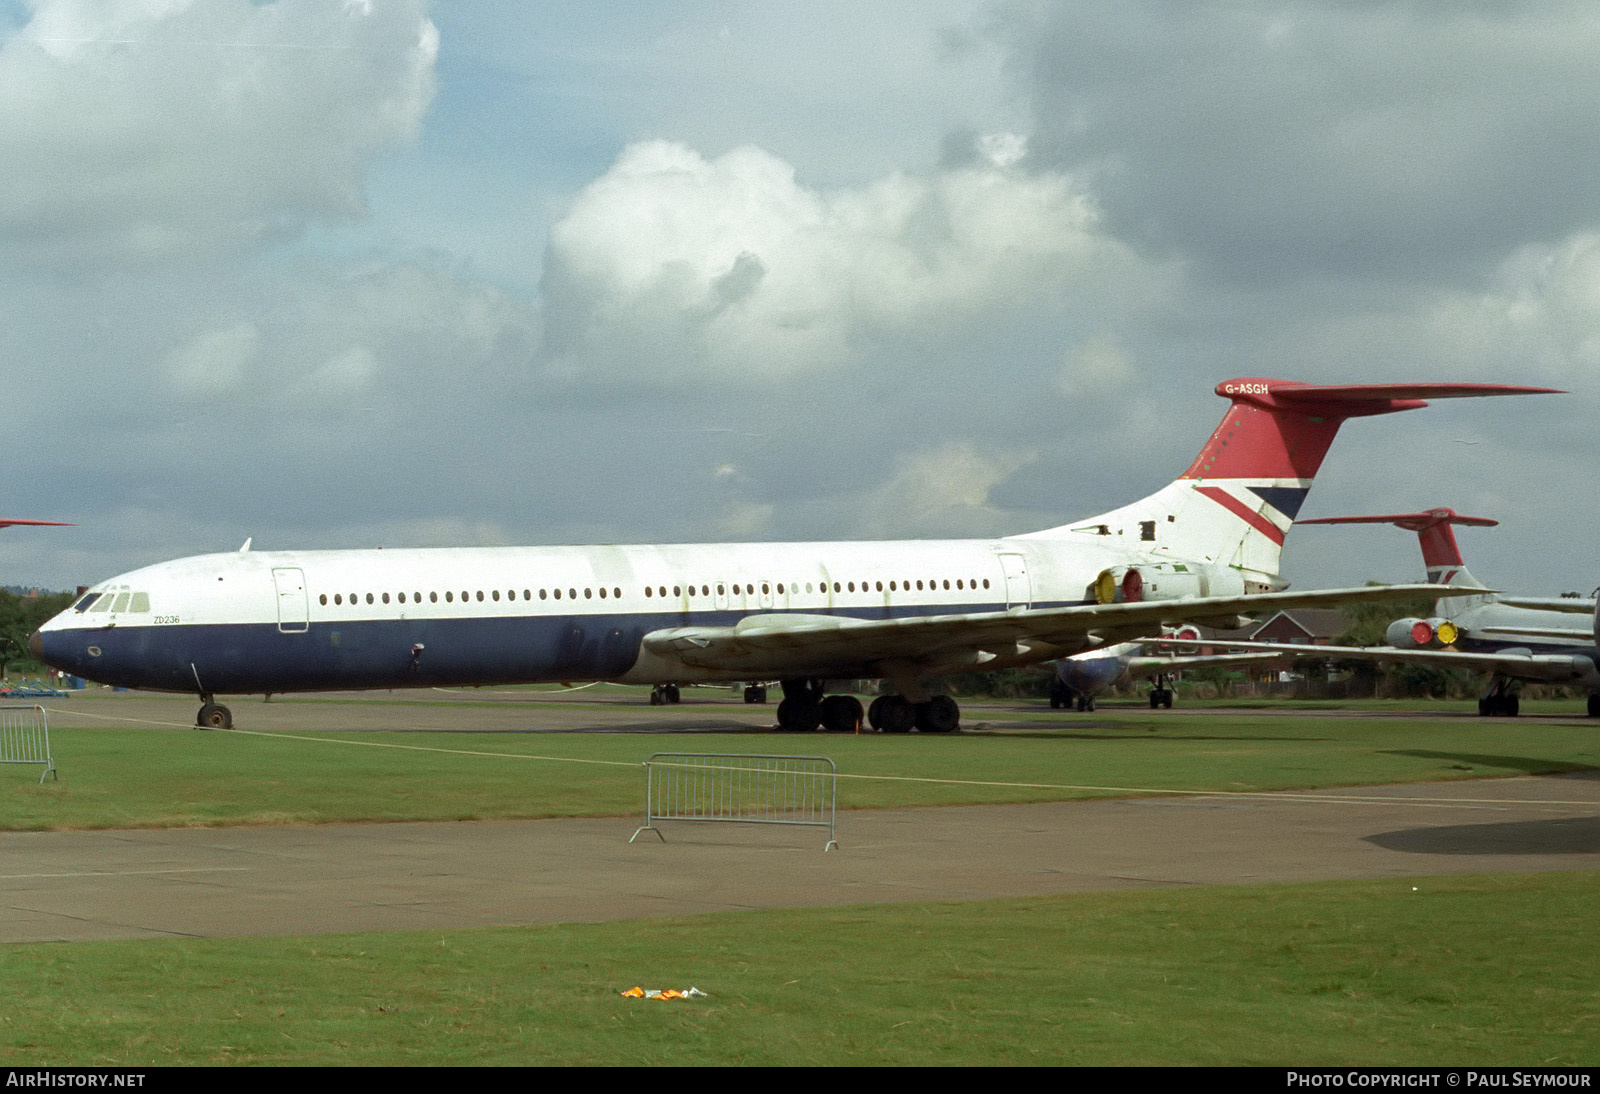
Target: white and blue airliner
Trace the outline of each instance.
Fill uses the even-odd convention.
[[[653,685],[656,700],[672,701],[681,683],[782,681],[778,725],[793,730],[858,729],[949,731],[959,724],[958,704],[927,684],[942,673],[1041,663],[1185,621],[1236,620],[1240,613],[1435,592],[1433,585],[1290,593],[1279,574],[1281,545],[1343,420],[1425,406],[1423,399],[1538,392],[1548,389],[1481,384],[1316,385],[1252,377],[1218,384],[1228,412],[1182,477],[1141,501],[1073,523],[1017,536],[972,540],[229,552],[186,558],[137,569],[96,585],[30,637],[30,651],[55,668],[107,684],[198,695],[200,725],[222,728],[233,722],[217,695],[595,680]],[[826,695],[826,680],[881,678],[891,686],[866,712],[852,695]]]

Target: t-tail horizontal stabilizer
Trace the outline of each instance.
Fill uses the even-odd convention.
[[[1493,519],[1461,515],[1448,508],[1442,507],[1419,513],[1319,518],[1303,520],[1303,524],[1388,524],[1417,533],[1429,582],[1473,586],[1477,584],[1466,570],[1462,556],[1452,530],[1452,525],[1479,527],[1495,527],[1499,522]]]
[[[1347,419],[1392,413],[1424,407],[1429,399],[1556,393],[1552,388],[1486,383],[1394,383],[1322,385],[1266,378],[1240,378],[1219,383],[1214,391],[1231,403],[1224,416],[1181,477],[1155,493],[1105,514],[1017,538],[1091,537],[1190,562],[1230,568],[1253,591],[1283,588],[1279,562],[1284,541],[1340,428]]]

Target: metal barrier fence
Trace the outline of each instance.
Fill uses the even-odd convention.
[[[41,784],[48,775],[59,779],[50,753],[46,711],[39,705],[0,705],[0,763],[43,764],[45,769],[40,778]]]
[[[835,834],[837,778],[835,763],[826,757],[747,754],[659,753],[646,760],[647,786],[645,822],[630,839],[631,844],[643,831],[654,831],[664,842],[664,836],[654,822],[668,820],[751,823],[826,827],[829,833],[825,850],[837,849]]]

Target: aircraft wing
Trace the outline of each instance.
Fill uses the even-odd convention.
[[[1559,641],[1568,641],[1581,644],[1589,642],[1594,636],[1593,627],[1555,628],[1544,628],[1517,626],[1489,626],[1476,628],[1471,632],[1475,636],[1493,636],[1512,641],[1521,638],[1553,639]]]
[[[1261,651],[1230,654],[1157,655],[1138,656],[1130,659],[1128,665],[1129,675],[1139,677],[1198,668],[1237,665],[1279,660],[1281,655],[1274,652]]]
[[[773,613],[746,617],[733,626],[693,626],[666,628],[644,636],[645,650],[666,660],[741,676],[777,678],[796,676],[836,677],[873,675],[898,676],[1005,667],[1054,659],[1097,645],[1104,633],[1211,620],[1233,621],[1240,614],[1408,598],[1479,594],[1483,592],[1427,583],[1328,590],[1098,604],[873,620],[848,617]]]
[[[1333,660],[1364,660],[1416,664],[1438,668],[1454,667],[1497,673],[1523,680],[1558,683],[1588,678],[1594,673],[1594,662],[1585,656],[1558,654],[1534,654],[1526,650],[1510,650],[1480,653],[1449,650],[1409,650],[1383,646],[1362,647],[1206,640],[1167,639],[1159,640],[1168,644],[1222,646],[1229,649],[1273,651],[1274,655]]]
[[[1594,598],[1561,597],[1551,598],[1519,597],[1501,594],[1497,602],[1502,605],[1533,610],[1559,612],[1574,614],[1593,614],[1597,604]]]

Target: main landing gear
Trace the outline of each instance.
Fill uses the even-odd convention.
[[[655,706],[676,704],[680,703],[680,692],[678,686],[674,684],[657,684],[652,687],[649,699],[649,704]]]
[[[1164,674],[1159,674],[1152,678],[1153,688],[1149,696],[1149,704],[1151,709],[1172,709],[1175,695],[1173,688],[1168,687],[1168,677]]]
[[[1478,701],[1478,712],[1480,716],[1497,716],[1516,717],[1519,712],[1519,697],[1512,687],[1511,681],[1497,677],[1492,679],[1488,687]],[[1594,703],[1591,699],[1591,710]]]
[[[231,713],[228,707],[214,702],[211,695],[201,695],[202,705],[197,715],[196,722],[197,727],[205,729],[231,729],[233,725]]]
[[[1052,709],[1076,710],[1080,712],[1093,712],[1095,708],[1095,701],[1092,694],[1081,692],[1057,680],[1052,684],[1050,694],[1050,704]]]
[[[824,681],[812,679],[782,680],[784,697],[777,709],[778,727],[783,730],[807,732],[822,728],[830,732],[859,732],[864,721],[873,729],[885,732],[904,733],[916,728],[926,732],[949,732],[958,728],[960,712],[957,703],[947,695],[934,696],[925,702],[914,702],[901,695],[884,695],[874,699],[865,712],[859,700],[850,695],[823,695]]]

